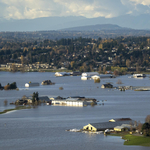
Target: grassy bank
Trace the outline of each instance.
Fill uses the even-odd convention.
[[[143,146],[149,146],[150,148],[150,137],[138,136],[128,134],[124,136],[123,137],[124,141],[125,139],[124,145],[128,145]]]
[[[13,109],[7,109],[1,112],[0,113],[1,114],[3,114],[11,111],[24,109],[29,109],[33,107],[30,106],[19,106]]]
[[[142,135],[132,135],[126,132],[121,132],[123,133],[111,134],[109,135],[114,136],[120,136],[125,140],[124,145],[133,146],[146,146],[150,147],[150,137],[146,137]]]

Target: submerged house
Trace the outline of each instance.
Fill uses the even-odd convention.
[[[122,121],[132,121],[132,119],[130,118],[118,118],[114,119],[110,119],[109,122],[113,122]]]
[[[99,73],[97,72],[85,72],[81,74],[81,80],[87,80],[91,78],[91,77],[94,78],[100,78],[99,75]]]
[[[43,80],[41,84],[44,85],[54,85],[56,83],[52,83],[51,80],[44,80],[44,82]]]
[[[99,73],[97,72],[85,72],[81,74],[82,77],[85,76],[83,77],[88,76],[92,76],[97,75],[98,77]]]
[[[39,86],[39,83],[27,83],[26,82],[25,87],[30,87]]]
[[[70,75],[73,76],[77,76],[81,75],[81,72],[77,71],[73,71],[75,72],[70,72]]]
[[[97,104],[96,101],[96,99],[87,98],[83,97],[73,97],[63,98],[59,96],[55,98],[49,98],[52,100],[52,104],[55,105],[71,106],[83,107],[84,106],[90,105],[92,103]]]
[[[114,127],[114,131],[120,131],[118,132],[125,131],[130,131],[131,128],[133,128],[133,126],[128,124],[121,124],[123,125]]]
[[[54,105],[58,105],[71,106],[75,106],[82,107],[87,105],[89,104],[85,101],[82,101],[82,100],[67,98],[69,99],[56,99],[52,100],[52,104]]]
[[[113,88],[113,85],[109,83],[105,84],[104,84],[100,87],[103,88]]]
[[[55,75],[56,77],[69,76],[70,76],[70,73],[64,72],[56,72]]]

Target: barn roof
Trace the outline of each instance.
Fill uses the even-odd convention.
[[[91,125],[97,129],[98,130],[112,129],[117,126],[121,126],[123,124],[131,124],[131,120],[127,120],[129,121],[124,121],[110,122],[96,123],[90,123],[90,125]]]

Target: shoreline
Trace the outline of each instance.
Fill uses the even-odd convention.
[[[147,137],[143,135],[137,134],[131,134],[127,132],[128,133],[118,133],[106,134],[109,136],[117,136],[121,137],[124,141],[124,145],[129,146],[143,146],[150,147],[150,137],[147,136]]]
[[[18,110],[27,109],[31,109],[33,107],[29,106],[18,106],[18,107],[11,109],[7,109],[1,112],[0,113],[0,114],[4,114],[10,112]]]

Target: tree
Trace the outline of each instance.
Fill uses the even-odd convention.
[[[35,102],[35,91],[32,96],[32,104],[36,103]]]
[[[131,64],[131,62],[128,58],[126,61],[126,66],[129,68]]]
[[[106,70],[106,66],[103,66],[103,72],[105,75]]]
[[[142,128],[143,124],[139,121],[137,127],[137,129],[140,133],[142,130]]]
[[[122,84],[122,81],[119,79],[118,78],[117,84]]]
[[[150,125],[150,115],[147,115],[146,119],[145,117],[145,123],[149,123]]]
[[[24,62],[24,57],[25,56],[21,55],[21,63],[23,66]]]
[[[142,127],[142,131],[145,136],[150,136],[150,124],[148,123],[144,123]]]
[[[116,76],[120,75],[119,74],[119,71],[118,70],[114,70],[113,74]]]
[[[140,70],[138,62],[136,65],[136,72],[139,73],[140,73]]]
[[[13,63],[11,67],[12,67],[12,72],[16,72],[17,70],[15,63]]]
[[[101,71],[101,66],[99,66],[99,73],[101,73],[102,69]]]
[[[24,95],[23,94],[22,100],[26,100],[28,98]]]
[[[91,72],[93,71],[93,67],[90,63],[89,67]]]
[[[36,101],[37,103],[39,99],[38,95],[38,92],[35,93],[35,91],[32,96],[32,104],[35,104]]]
[[[70,66],[71,64],[71,68],[73,68],[75,62],[73,61],[71,61]]]

